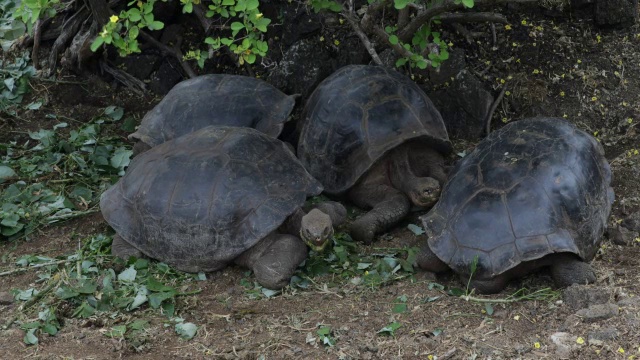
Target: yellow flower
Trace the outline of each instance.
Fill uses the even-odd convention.
[[[517,321],[521,318],[519,317],[521,316],[517,315],[512,318]]]
[[[344,24],[344,21],[346,21],[342,18],[339,19],[340,24]]]
[[[561,91],[560,94],[561,97],[564,97],[565,96],[565,92],[563,91]]]
[[[427,358],[429,360],[434,360],[434,356],[432,355],[428,355]]]
[[[324,36],[321,36],[319,40],[322,42],[325,40]]]
[[[582,337],[578,337],[576,341],[577,343],[581,345],[584,344],[585,341],[584,340]]]
[[[628,118],[627,121],[630,125],[633,121],[633,119],[632,118]]]
[[[598,35],[596,37],[598,43],[602,42],[601,41],[601,37],[602,36]]]
[[[510,91],[506,91],[505,94],[506,96],[510,96],[511,95]]]
[[[508,24],[504,26],[505,30],[511,30],[512,28],[510,24]]]
[[[500,83],[503,84],[505,83],[505,80],[504,79],[500,79]]]
[[[257,15],[256,13],[256,19],[259,19],[263,17],[263,14],[262,13],[258,13]]]
[[[582,62],[579,58],[577,61],[578,64],[581,64]]]
[[[527,25],[527,21],[523,19],[521,22],[522,25]]]
[[[533,74],[538,74],[541,72],[537,69],[534,69],[533,72]]]
[[[595,102],[596,100],[597,102],[597,96],[596,98],[595,96],[590,99]]]
[[[334,43],[337,47],[340,43],[340,41],[336,39],[335,41],[334,39]]]
[[[617,351],[619,353],[624,354],[625,351],[624,350],[622,347],[619,347]]]
[[[599,132],[597,131],[596,130],[593,134],[593,136],[597,136]],[[606,248],[606,245],[603,244],[602,247],[603,249]]]
[[[452,47],[454,44],[450,41],[447,45],[450,47]]]
[[[543,30],[543,27],[542,26],[538,26],[537,25],[536,30],[541,31]]]
[[[568,115],[567,114],[563,114],[563,118],[568,118]]]
[[[513,42],[512,45],[513,47],[517,47],[519,45],[515,42]]]
[[[534,344],[534,348],[539,349],[541,346],[539,342],[535,342]]]
[[[538,45],[534,42],[533,44],[532,42],[532,46],[535,47]]]
[[[110,18],[110,22],[115,23],[119,20],[119,17],[116,15],[112,15]]]
[[[505,123],[509,122],[508,121],[508,120],[505,116],[503,119],[502,117],[502,122]]]

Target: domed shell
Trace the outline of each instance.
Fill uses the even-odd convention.
[[[501,274],[523,262],[538,259],[554,252],[567,252],[576,254],[585,261],[591,260],[595,254],[602,237],[614,198],[611,186],[612,175],[602,147],[593,137],[561,118],[535,118],[521,120],[507,125],[481,141],[473,152],[464,157],[454,168],[438,202],[430,212],[421,218],[433,252],[459,274],[470,274],[470,265],[476,256],[478,260],[475,276],[479,279],[487,279]]]
[[[283,93],[276,88],[262,80],[245,76],[221,74],[207,74],[183,81],[174,86],[168,94],[150,111],[144,117],[137,131],[130,135],[129,138],[142,141],[152,147],[169,140],[210,125],[222,125],[254,128],[274,138],[278,137],[295,104],[294,98]]]
[[[340,194],[351,188],[371,166],[390,150],[409,140],[421,138],[432,143],[434,147],[444,153],[451,152],[451,146],[442,117],[428,97],[413,81],[397,72],[383,67],[359,65],[350,65],[342,68],[323,81],[312,94],[304,110],[300,141],[298,147],[298,157],[311,174],[319,180],[328,194]]]
[[[182,270],[192,272],[217,270],[265,237],[281,225],[285,219],[306,201],[307,197],[319,194],[322,190],[321,185],[311,177],[283,142],[250,128],[210,126],[159,145],[135,158],[123,177],[102,195],[100,205],[104,218],[124,240],[148,256],[168,263]]]

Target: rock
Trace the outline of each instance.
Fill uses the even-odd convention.
[[[179,70],[180,66],[177,62],[171,59],[165,58],[166,59],[159,68],[152,76],[149,84],[149,88],[158,95],[165,95],[179,82],[184,79]]]
[[[595,10],[595,24],[601,27],[628,27],[636,23],[638,16],[638,0],[597,0]]]
[[[3,305],[10,305],[14,302],[14,298],[12,294],[7,291],[0,291],[0,306]]]
[[[612,327],[607,327],[609,328],[605,328],[590,332],[588,335],[588,339],[590,346],[592,343],[603,342],[609,340],[614,340],[618,338],[619,334],[618,330]]]
[[[452,83],[460,72],[465,69],[466,65],[465,54],[463,49],[455,48],[449,52],[449,59],[444,62],[437,68],[431,67],[433,66],[428,67],[428,72],[431,85],[442,85],[447,82]]]
[[[118,56],[115,60],[115,64],[118,66],[122,66],[127,73],[141,80],[148,79],[151,74],[157,67],[157,65],[160,60],[160,56],[152,54],[133,54],[125,57]]]
[[[572,350],[578,347],[576,341],[578,337],[566,332],[556,332],[550,336],[551,341],[556,347],[556,355],[561,358],[566,358],[570,357]]]
[[[272,70],[268,76],[267,81],[284,92],[290,94],[301,94],[305,101],[321,80],[332,74],[333,70],[330,57],[328,53],[321,51],[322,47],[316,39],[302,39],[293,44],[285,53],[282,58],[277,67]]]
[[[608,319],[617,315],[619,310],[618,309],[618,305],[610,303],[605,304],[601,304],[593,305],[586,309],[579,310],[576,315],[582,318],[583,322],[590,323],[596,322]]]
[[[640,296],[625,296],[618,300],[617,304],[619,307],[623,307],[640,308]]]
[[[468,139],[473,140],[480,138],[484,133],[485,121],[494,99],[492,95],[485,87],[482,82],[472,74],[466,70],[462,70],[456,75],[455,80],[449,87],[432,92],[426,91],[430,98],[443,117],[449,134],[451,137]]]
[[[622,221],[620,225],[625,228],[631,231],[640,232],[640,211],[633,213],[627,217]]]
[[[172,48],[176,46],[181,42],[185,31],[184,27],[178,24],[171,24],[165,28],[160,39],[161,43],[168,46]]]
[[[631,245],[636,238],[640,237],[640,233],[636,231],[629,230],[628,228],[618,225],[609,230],[609,237],[614,244],[619,245],[626,246]]]
[[[571,0],[571,5],[572,9],[577,10],[584,9],[585,7],[592,6],[595,4],[596,0]]]
[[[610,294],[607,290],[594,286],[574,284],[563,290],[563,301],[567,306],[573,310],[577,310],[590,307],[590,306],[598,304],[604,304],[608,302],[610,298]]]

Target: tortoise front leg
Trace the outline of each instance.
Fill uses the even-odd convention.
[[[238,265],[251,269],[254,273],[259,284],[266,288],[271,289],[278,290],[284,287],[288,284],[296,269],[308,255],[308,251],[307,247],[302,240],[297,237],[286,234],[272,233],[236,258],[234,262]]]
[[[372,207],[372,210],[352,223],[351,228],[351,236],[357,241],[361,241],[369,245],[373,240],[375,235],[384,231],[396,224],[408,214],[410,209],[410,202],[408,197],[397,189],[385,184],[368,184],[364,181],[357,185],[349,192],[349,196],[354,203],[361,207]]]
[[[595,273],[592,267],[587,263],[583,261],[573,254],[554,254],[554,255],[547,256],[551,258],[551,274],[556,286],[560,288],[567,287],[573,284],[587,284],[594,283],[596,279]]]

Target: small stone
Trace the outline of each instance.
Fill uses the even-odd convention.
[[[557,332],[549,336],[551,340],[556,347],[556,355],[562,358],[569,357],[571,354],[572,349],[577,347],[577,336],[571,334],[566,332]]]
[[[617,303],[619,307],[629,307],[636,308],[640,307],[640,296],[635,295],[637,296],[629,296],[621,297],[621,299],[619,299]]]
[[[582,318],[583,322],[591,323],[608,319],[618,314],[618,305],[609,303],[605,304],[593,305],[586,309],[579,310],[576,315]]]
[[[626,246],[631,245],[636,238],[640,237],[640,234],[636,231],[629,230],[628,228],[621,226],[617,226],[609,230],[609,237],[615,245],[619,245]]]
[[[609,340],[614,340],[618,338],[619,334],[616,328],[611,327],[607,327],[609,328],[605,328],[590,332],[588,335],[589,344],[591,345],[592,341],[599,342],[603,342]]]
[[[563,301],[570,309],[577,310],[590,307],[588,306],[599,304],[604,304],[608,302],[610,298],[610,294],[607,290],[591,285],[587,285],[573,284],[565,289],[563,292]]]
[[[640,211],[633,213],[627,217],[621,222],[621,226],[631,231],[640,232]]]
[[[0,291],[0,305],[10,305],[14,302],[14,298],[12,294],[6,291]]]

